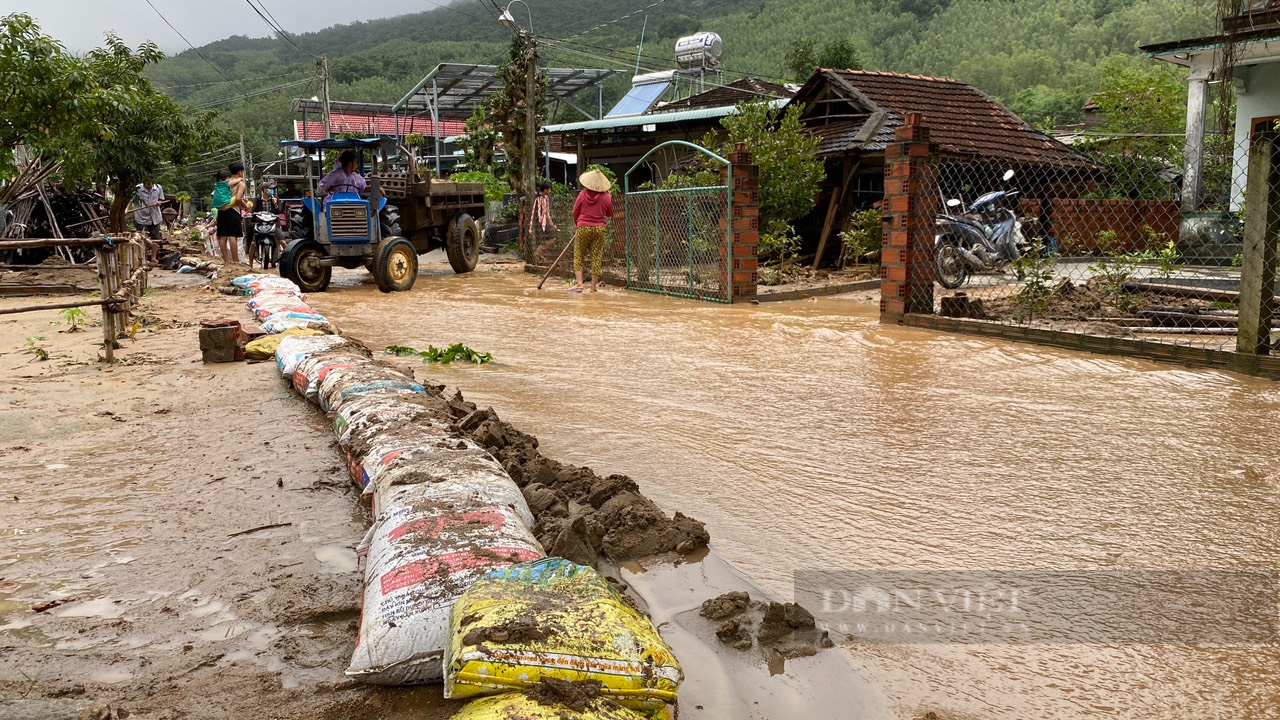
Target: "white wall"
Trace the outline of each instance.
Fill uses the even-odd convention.
[[[1233,186],[1231,210],[1239,210],[1243,205],[1247,171],[1247,157],[1249,136],[1253,118],[1280,115],[1280,61],[1237,69],[1235,75],[1245,82],[1244,92],[1238,93],[1236,117]]]

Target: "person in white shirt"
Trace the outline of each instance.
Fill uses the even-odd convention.
[[[161,205],[165,199],[164,192],[162,186],[149,179],[136,186],[133,202],[135,208],[134,219],[137,230],[145,236],[146,243],[150,250],[151,264],[158,264],[158,241],[162,240],[161,224],[163,220]]]

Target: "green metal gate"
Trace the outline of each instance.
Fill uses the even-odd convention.
[[[668,141],[654,148],[629,169],[624,177],[624,195],[626,226],[626,281],[629,289],[716,302],[732,302],[732,247],[731,243],[732,179],[729,161],[700,146],[682,141]],[[693,187],[677,187],[672,175],[652,189],[632,190],[632,176],[655,152],[691,151],[695,160],[720,171],[717,175],[724,184]]]

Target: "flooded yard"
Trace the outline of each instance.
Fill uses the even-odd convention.
[[[466,396],[541,438],[547,453],[604,473],[626,472],[658,503],[706,521],[716,549],[753,579],[789,600],[795,572],[877,568],[958,571],[1074,570],[1141,575],[1176,571],[1274,569],[1280,552],[1276,534],[1280,386],[1255,378],[879,325],[875,305],[842,297],[773,305],[726,307],[608,289],[596,295],[572,295],[554,281],[538,292],[534,277],[483,266],[469,277],[428,271],[410,294],[381,295],[362,271],[338,274],[330,292],[312,297],[316,307],[370,347],[461,343],[496,356],[493,365],[423,369],[423,376],[463,388]],[[1275,644],[1103,643],[923,645],[872,644],[851,636],[842,644],[903,718],[931,711],[959,717],[1269,716],[1280,703]]]

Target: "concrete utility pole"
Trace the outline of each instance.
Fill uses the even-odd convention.
[[[323,123],[326,138],[331,137],[331,122],[328,63],[326,54],[321,57],[320,64],[322,79],[322,100]]]
[[[537,105],[535,101],[536,89],[537,62],[536,41],[533,26],[531,10],[525,0],[511,0],[498,19],[502,25],[519,33],[527,39],[526,51],[527,55],[525,98],[525,116],[522,161],[522,174],[526,199],[526,203],[531,203],[536,194],[536,123]],[[511,12],[511,6],[518,2],[524,4],[529,14],[529,29],[527,33],[519,28]]]
[[[528,61],[526,73],[525,106],[524,149],[522,161],[522,172],[525,183],[526,203],[531,203],[536,194],[536,119],[537,105],[535,100],[536,94],[537,57],[534,35],[531,30],[528,36]]]

